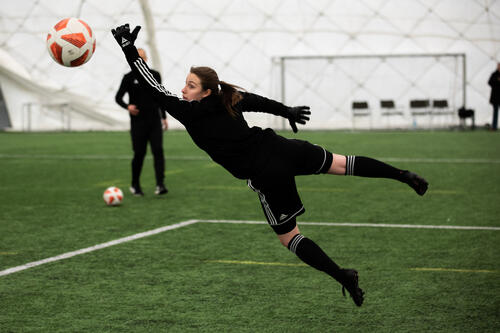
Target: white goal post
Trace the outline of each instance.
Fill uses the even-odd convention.
[[[286,105],[311,105],[312,116],[307,129],[359,129],[412,128],[443,128],[458,125],[457,109],[466,105],[466,53],[439,53],[437,54],[394,54],[283,56],[273,58],[273,71],[278,90],[276,94]],[[286,128],[286,122],[282,120],[280,128]]]

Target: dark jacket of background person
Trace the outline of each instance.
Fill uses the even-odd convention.
[[[140,111],[136,116],[130,114],[131,122],[141,122],[160,121],[160,117],[164,119],[166,118],[165,110],[161,109],[159,104],[155,100],[151,98],[150,94],[146,88],[140,85],[133,71],[125,74],[115,98],[116,102],[123,108],[127,110],[127,106],[130,104],[135,104]],[[150,69],[157,82],[161,83],[161,77],[158,71]],[[124,102],[123,97],[127,92],[129,96],[129,103]]]
[[[488,82],[488,83],[491,87],[490,103],[493,104],[500,104],[500,71],[496,69],[496,71],[492,73]]]

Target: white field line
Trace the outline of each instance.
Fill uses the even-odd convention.
[[[161,233],[167,231],[187,226],[199,222],[196,220],[190,220],[171,225],[162,227],[148,231],[140,233],[103,243],[86,248],[70,252],[64,253],[63,254],[18,266],[7,269],[0,271],[0,276],[8,275],[17,272],[48,263],[57,261],[73,257],[82,254],[91,252],[112,246],[127,242],[146,237]]]
[[[378,157],[379,160],[390,162],[405,162],[428,163],[455,163],[462,164],[460,163],[477,164],[500,164],[500,159],[493,159],[471,158],[409,158],[387,157]]]
[[[108,159],[113,160],[127,160],[132,158],[132,155],[64,155],[42,154],[0,154],[0,159],[36,159],[59,160],[104,160]],[[500,164],[500,159],[465,158],[410,158],[388,157],[375,157],[378,159],[389,162],[404,162],[427,163],[447,163],[470,164]],[[208,156],[198,155],[165,155],[166,160],[210,160]],[[146,158],[152,158],[149,154]]]
[[[57,160],[127,160],[132,159],[133,155],[68,155],[38,154],[0,154],[0,159],[34,159]],[[196,155],[189,156],[189,155],[181,156],[183,155],[166,155],[165,158],[169,160],[210,160],[208,156]],[[153,158],[147,154],[146,159],[151,159]]]
[[[476,226],[464,226],[442,225],[417,225],[405,224],[363,223],[353,223],[315,222],[298,222],[298,225],[310,225],[325,226],[348,227],[362,227],[385,228],[396,228],[419,229],[441,229],[464,230],[499,230],[500,232],[500,227]],[[207,223],[218,223],[241,224],[267,224],[267,222],[261,221],[228,220],[198,220],[198,222]]]
[[[197,223],[212,223],[235,224],[268,224],[264,221],[234,220],[212,220],[214,219],[198,220],[194,219],[159,228],[103,243],[86,248],[70,252],[33,262],[0,271],[0,276],[8,275],[17,272],[48,263],[70,258],[78,255],[91,252],[112,246],[142,238]],[[362,227],[385,228],[397,228],[420,229],[443,229],[466,230],[500,230],[500,227],[470,226],[425,225],[391,224],[357,223],[344,223],[322,222],[300,222],[299,225],[337,226],[344,227]]]

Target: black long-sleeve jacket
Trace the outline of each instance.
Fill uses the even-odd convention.
[[[135,115],[130,114],[131,121],[142,120],[159,120],[159,118],[165,119],[166,115],[165,110],[161,109],[156,100],[151,98],[149,91],[141,85],[133,72],[129,72],[123,77],[119,88],[115,96],[115,101],[123,108],[128,110],[128,105],[133,104],[140,110],[138,114],[134,116]],[[160,84],[161,82],[161,77],[160,73],[154,70],[150,69],[153,76]],[[127,105],[123,99],[126,92],[129,98],[129,102]],[[156,112],[151,112],[152,110],[156,110]]]
[[[500,104],[500,71],[496,70],[498,71],[493,72],[490,77],[488,83],[491,87],[490,102],[492,104]]]
[[[289,108],[281,103],[250,93],[242,92],[243,98],[233,107],[237,112],[236,118],[230,115],[223,104],[220,97],[215,95],[210,95],[200,101],[187,101],[179,98],[168,91],[155,79],[147,65],[138,55],[135,46],[128,46],[123,49],[129,64],[136,75],[160,105],[164,109],[172,116],[183,124],[196,145],[202,149],[217,163],[221,165],[237,178],[244,179],[250,179],[261,174],[272,152],[272,145],[276,136],[273,130],[269,129],[264,130],[259,127],[249,127],[241,112],[248,111],[264,112],[285,117],[289,114]]]

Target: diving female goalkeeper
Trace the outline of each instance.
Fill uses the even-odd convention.
[[[429,185],[426,181],[414,173],[396,168],[377,160],[368,157],[333,154],[322,147],[300,140],[288,139],[276,134],[272,129],[262,129],[258,127],[249,127],[242,114],[249,111],[269,113],[287,118],[294,132],[298,131],[295,123],[304,124],[309,120],[310,111],[308,106],[288,107],[276,101],[244,91],[239,87],[220,80],[216,72],[208,67],[191,67],[180,99],[168,91],[153,76],[148,66],[139,56],[134,43],[140,29],[139,25],[131,32],[128,23],[111,30],[112,34],[121,47],[132,70],[136,76],[161,106],[165,110],[184,125],[195,144],[207,153],[210,157],[237,178],[247,180],[248,186],[257,193],[268,222],[275,232],[281,243],[308,265],[329,275],[342,285],[342,292],[347,289],[356,306],[361,306],[364,300],[364,293],[358,284],[358,272],[353,269],[340,268],[318,245],[300,233],[296,220],[305,210],[297,191],[295,176],[318,174],[349,175],[368,177],[378,177],[394,179],[407,184],[420,195],[424,195]]]

